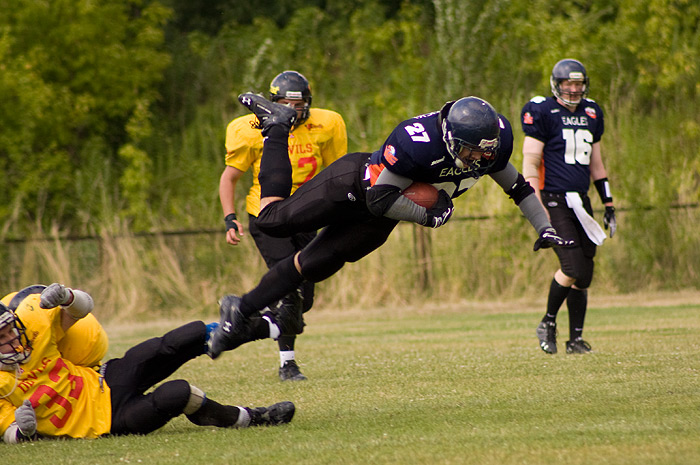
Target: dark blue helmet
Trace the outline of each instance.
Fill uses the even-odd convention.
[[[564,59],[556,63],[553,69],[550,79],[550,85],[553,95],[568,105],[578,105],[582,99],[588,94],[588,88],[589,80],[584,66],[578,61],[574,59]],[[581,93],[566,93],[562,92],[560,85],[563,80],[575,81],[579,81],[583,82],[583,88]],[[572,100],[572,96],[577,97]],[[569,97],[564,97],[565,94]]]
[[[490,104],[481,98],[470,96],[446,104],[441,111],[443,136],[444,141],[450,154],[454,158],[456,166],[466,171],[487,168],[493,165],[496,159],[496,152],[500,144],[500,123],[498,114]],[[466,161],[458,156],[463,148],[485,153],[480,160]]]
[[[309,117],[309,111],[312,100],[312,96],[308,80],[300,72],[288,70],[277,75],[270,83],[270,100],[275,102],[281,99],[288,99],[303,100],[305,103],[300,116],[294,124],[299,125]]]

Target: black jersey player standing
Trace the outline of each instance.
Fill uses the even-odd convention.
[[[321,230],[315,239],[295,255],[279,262],[263,276],[258,286],[242,296],[226,296],[221,303],[221,325],[211,335],[208,354],[214,359],[223,351],[259,337],[276,337],[293,329],[287,328],[293,321],[277,321],[274,314],[264,312],[261,320],[258,313],[298,286],[302,280],[319,282],[333,275],[347,263],[357,261],[382,245],[401,219],[436,228],[447,222],[453,211],[452,199],[464,193],[486,174],[495,180],[518,206],[539,234],[534,249],[568,245],[554,230],[532,188],[509,161],[513,145],[511,124],[487,102],[477,97],[467,97],[445,104],[441,110],[408,119],[395,128],[379,151],[372,153],[350,153],[336,161],[290,196],[291,172],[287,154],[287,136],[296,116],[294,111],[253,94],[242,94],[238,100],[258,117],[265,141],[259,176],[262,200],[258,224],[267,234],[285,236],[298,232]],[[415,181],[428,182],[439,189],[438,202],[427,210],[402,196],[400,192]],[[266,319],[270,332],[261,326]]]
[[[616,229],[615,210],[606,171],[601,154],[601,140],[604,130],[604,115],[599,105],[587,97],[589,80],[584,66],[575,59],[563,59],[554,66],[550,80],[553,97],[534,97],[522,108],[521,121],[525,135],[523,147],[524,160],[523,173],[547,209],[551,222],[561,236],[574,242],[573,247],[555,249],[560,265],[550,285],[546,312],[536,331],[542,350],[551,354],[556,353],[556,317],[561,306],[566,300],[569,313],[569,339],[566,344],[566,353],[588,353],[592,348],[582,337],[587,305],[587,290],[592,281],[596,248],[605,238],[605,234],[592,217],[591,203],[587,193],[592,180],[605,207],[604,225],[612,237]]]

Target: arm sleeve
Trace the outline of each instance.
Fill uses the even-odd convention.
[[[402,195],[400,193],[414,182],[411,179],[391,172],[385,168],[379,175],[374,185],[367,191],[367,206],[370,212],[376,216],[385,216],[392,219],[406,221],[410,221],[422,224],[425,220],[427,215],[425,208],[418,205]]]
[[[544,229],[551,226],[548,216],[541,203],[535,194],[534,190],[513,165],[509,163],[506,168],[498,172],[490,174],[491,176],[499,185],[513,200],[527,219],[538,233]]]

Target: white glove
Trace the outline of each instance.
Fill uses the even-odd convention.
[[[23,404],[15,410],[15,420],[21,434],[26,437],[31,437],[36,433],[37,427],[37,421],[35,412],[30,401],[28,400],[24,400]]]
[[[54,308],[60,305],[65,305],[73,301],[73,293],[71,289],[58,283],[53,283],[43,290],[40,297],[40,307],[46,309]]]

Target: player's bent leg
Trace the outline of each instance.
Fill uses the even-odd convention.
[[[201,321],[195,321],[179,327],[167,333],[161,337],[152,338],[134,346],[125,353],[123,357],[108,361],[104,373],[104,379],[112,389],[112,398],[118,402],[128,398],[135,393],[141,394],[154,385],[162,381],[171,375],[181,366],[188,361],[205,353],[206,348],[207,326]]]
[[[131,396],[128,400],[113,407],[112,434],[147,434],[160,428],[166,424],[172,419],[182,414],[190,399],[191,391],[190,384],[184,380],[173,380],[162,384],[152,392],[146,395],[136,396]]]

